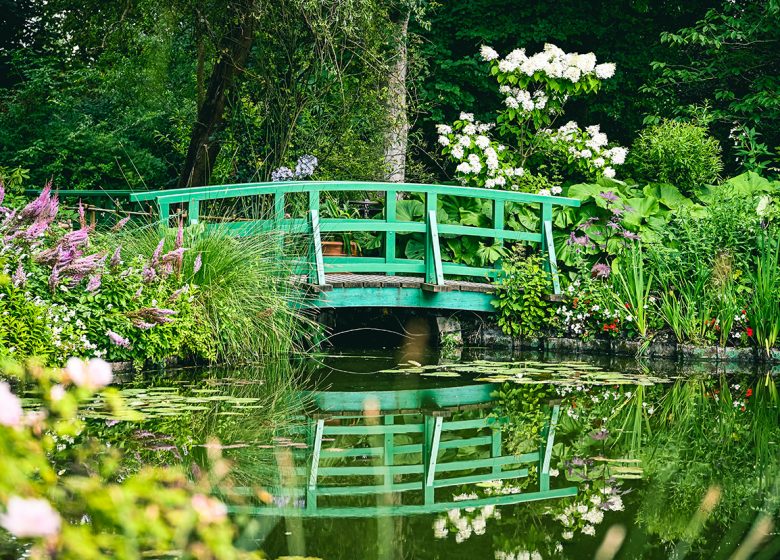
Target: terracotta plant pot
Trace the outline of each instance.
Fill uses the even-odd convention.
[[[347,256],[344,250],[344,245],[342,241],[322,241],[322,247],[323,255],[330,256]],[[357,246],[355,242],[351,242],[351,255],[357,255]]]

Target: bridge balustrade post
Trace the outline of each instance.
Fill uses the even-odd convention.
[[[493,228],[496,230],[503,230],[505,223],[505,202],[502,200],[493,200]],[[494,238],[496,243],[500,243],[502,248],[504,245],[504,240],[503,236],[498,236]],[[496,263],[499,264],[500,260]]]
[[[439,252],[438,239],[438,234],[436,221],[437,217],[437,195],[427,191],[425,199],[425,216],[426,224],[425,247],[425,258],[424,262],[425,272],[425,282],[429,284],[443,284],[443,278],[437,278],[437,253]],[[439,254],[439,267],[441,264]]]
[[[395,276],[395,271],[391,268],[395,260],[396,238],[396,232],[388,229],[385,233],[385,260],[386,264],[391,265],[387,270],[386,275],[391,276]],[[385,198],[385,222],[393,225],[396,221],[397,199],[397,194],[395,190],[387,190]]]
[[[310,245],[310,265],[309,278],[311,283],[319,285],[325,285],[326,283],[320,226],[319,212],[320,202],[320,190],[313,190],[309,192],[309,217],[310,233],[312,237],[312,241]]]
[[[170,204],[167,202],[163,202],[158,199],[159,215],[159,219],[160,225],[164,228],[169,228],[170,212]]]
[[[545,263],[545,270],[551,274],[554,294],[561,294],[557,265],[554,242],[552,231],[552,203],[543,202],[541,208],[540,223],[541,245],[542,255],[547,257]]]
[[[188,206],[188,222],[190,225],[194,225],[198,224],[199,220],[199,200],[195,199],[190,199]]]

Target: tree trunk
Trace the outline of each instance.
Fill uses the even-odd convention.
[[[185,164],[178,182],[178,187],[197,186],[208,184],[213,167],[220,150],[221,144],[217,135],[224,125],[223,119],[227,93],[243,69],[251,49],[256,18],[254,2],[246,2],[237,15],[238,20],[221,42],[219,50],[221,56],[213,68],[203,100],[199,107],[197,119],[194,124]]]
[[[385,137],[385,150],[384,159],[387,172],[386,179],[391,182],[403,183],[405,179],[405,168],[408,137],[407,96],[406,82],[407,68],[407,41],[409,17],[409,10],[403,10],[395,21],[396,29],[396,52],[390,68],[388,83],[387,111],[388,115],[388,127]]]

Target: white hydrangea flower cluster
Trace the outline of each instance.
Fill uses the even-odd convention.
[[[505,105],[512,109],[517,109],[526,112],[531,112],[535,110],[544,110],[547,106],[549,98],[544,91],[540,89],[534,92],[531,92],[525,89],[503,85],[500,88],[500,92],[506,96],[504,100]]]
[[[440,539],[447,538],[451,532],[455,532],[455,542],[462,543],[473,535],[485,535],[488,519],[500,519],[500,512],[492,504],[480,508],[470,507],[462,509],[450,509],[445,515],[438,516],[433,525],[434,537]],[[464,494],[453,498],[458,501],[478,498],[477,494]]]
[[[609,142],[607,135],[600,130],[600,125],[587,126],[583,131],[575,121],[570,121],[556,130],[544,129],[540,132],[547,135],[551,142],[567,152],[570,163],[577,163],[585,166],[590,172],[602,175],[608,178],[614,178],[616,173],[614,167],[624,164],[629,150],[622,146],[607,147]]]
[[[492,140],[487,134],[495,125],[476,121],[472,113],[461,113],[459,120],[455,122],[454,127],[442,124],[438,125],[439,142],[454,160],[458,162],[456,170],[463,185],[490,188],[502,187],[517,190],[517,185],[513,184],[513,178],[524,175],[524,169],[502,162],[502,153],[506,150],[505,146]]]
[[[577,83],[585,76],[594,76],[601,80],[611,78],[615,72],[615,65],[611,63],[597,64],[596,54],[590,53],[583,54],[577,53],[567,53],[553,44],[545,44],[541,52],[528,56],[524,49],[516,49],[509,53],[505,58],[501,59],[496,51],[490,47],[482,46],[481,55],[484,61],[498,60],[498,67],[501,72],[508,73],[519,72],[530,77],[540,73],[550,78],[557,79],[565,79],[573,83]]]

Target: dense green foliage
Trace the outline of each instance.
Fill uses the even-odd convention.
[[[683,193],[689,195],[697,187],[716,183],[723,166],[720,155],[721,150],[717,140],[709,136],[705,128],[692,123],[672,121],[668,121],[652,126],[642,131],[634,143],[629,160],[629,165],[634,167],[636,179],[651,182],[668,183],[678,187]]]
[[[496,299],[493,303],[498,312],[498,323],[504,332],[514,336],[533,337],[541,334],[554,315],[553,306],[544,298],[549,291],[550,274],[544,270],[541,255],[526,256],[521,253],[510,256],[503,263],[502,275],[496,285]]]

